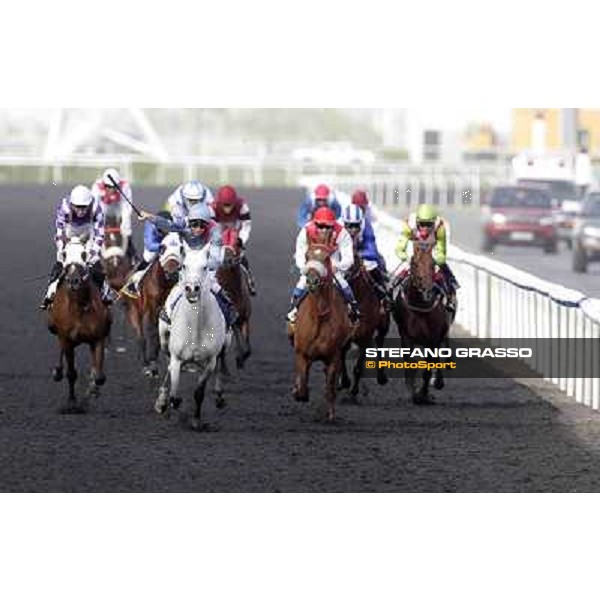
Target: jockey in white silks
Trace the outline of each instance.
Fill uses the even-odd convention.
[[[197,204],[191,208],[186,220],[188,224],[182,227],[166,219],[142,211],[141,219],[150,221],[161,231],[172,233],[177,233],[190,251],[197,251],[206,249],[207,257],[208,276],[210,280],[210,287],[224,315],[227,325],[231,328],[238,320],[238,315],[231,301],[218,282],[216,274],[218,269],[222,266],[224,255],[221,239],[216,224],[212,218],[212,212],[209,207],[204,204]],[[171,325],[171,318],[174,309],[183,296],[184,290],[180,281],[173,289],[167,299],[161,318],[166,324]]]
[[[137,260],[137,253],[132,238],[132,208],[130,204],[122,198],[121,194],[113,182],[116,182],[125,196],[131,201],[133,201],[133,195],[131,186],[127,180],[123,179],[116,169],[107,169],[100,179],[96,181],[92,188],[92,193],[95,199],[99,204],[104,212],[106,222],[113,220],[118,224],[123,241],[122,246],[123,250],[134,264]]]
[[[67,243],[73,238],[79,238],[85,244],[87,253],[87,264],[90,269],[92,279],[101,291],[103,301],[109,305],[114,299],[114,293],[110,288],[106,280],[102,265],[101,257],[104,241],[104,214],[98,202],[87,187],[81,185],[74,188],[69,195],[62,200],[57,208],[55,224],[56,261],[51,271],[49,285],[41,309],[46,311],[53,302],[64,267],[64,250]]]
[[[192,181],[178,187],[169,198],[167,202],[168,209],[172,216],[174,224],[182,229],[186,227],[189,214],[193,206],[203,204],[210,207],[214,202],[214,196],[211,190],[199,181]]]

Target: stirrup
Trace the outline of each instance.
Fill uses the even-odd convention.
[[[38,309],[42,311],[48,311],[51,306],[53,301],[47,298],[45,298],[42,303],[42,304],[39,305]]]

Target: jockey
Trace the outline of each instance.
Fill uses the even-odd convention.
[[[53,301],[58,287],[59,280],[64,268],[63,259],[63,251],[70,238],[79,237],[87,243],[88,263],[92,279],[101,291],[103,302],[110,305],[113,300],[113,292],[106,281],[102,265],[101,257],[104,240],[104,213],[99,203],[87,187],[81,185],[74,188],[69,195],[62,200],[57,209],[55,225],[56,229],[55,239],[57,254],[56,262],[53,267],[50,276],[49,286],[40,309],[47,310]]]
[[[119,225],[123,241],[123,249],[134,264],[137,260],[137,253],[132,240],[132,209],[130,204],[124,200],[118,190],[114,185],[111,179],[115,181],[129,200],[132,201],[132,190],[130,185],[127,180],[122,179],[118,171],[114,169],[108,169],[104,173],[101,179],[97,180],[92,188],[92,193],[96,201],[100,204],[105,215],[105,222],[114,218]]]
[[[217,226],[212,217],[212,212],[207,205],[200,203],[192,207],[187,217],[188,225],[183,228],[171,221],[142,211],[141,219],[150,222],[158,229],[166,233],[178,233],[192,251],[207,249],[208,255],[208,268],[207,272],[210,279],[210,287],[224,315],[228,327],[234,326],[239,317],[231,301],[218,282],[216,273],[223,260],[222,242]],[[160,318],[170,325],[174,308],[182,297],[184,292],[180,283],[172,289],[164,308]]]
[[[447,293],[448,309],[452,312],[456,312],[456,290],[460,287],[447,263],[447,224],[438,214],[434,207],[427,205],[421,205],[416,214],[411,215],[409,219],[404,222],[401,237],[396,250],[396,254],[401,262],[396,272],[394,280],[394,288],[403,283],[408,275],[410,269],[407,265],[408,257],[408,243],[418,240],[431,242],[434,247],[433,255],[434,261],[443,277],[444,283],[444,288]]]
[[[167,202],[169,212],[171,213],[174,222],[180,229],[185,229],[187,222],[186,221],[192,207],[198,204],[206,204],[208,207],[214,203],[214,198],[210,189],[198,181],[191,181],[178,187],[169,198]]]
[[[316,211],[320,208],[328,207],[335,213],[336,220],[341,217],[342,208],[334,192],[326,185],[319,185],[305,200],[299,209],[297,221],[298,226],[301,230],[310,223]]]
[[[325,207],[317,210],[312,221],[302,229],[297,239],[295,260],[301,276],[294,291],[291,303],[291,310],[287,317],[291,324],[295,323],[300,305],[307,295],[306,258],[309,247],[312,243],[328,245],[332,250],[332,265],[334,269],[335,279],[350,310],[350,317],[355,322],[361,317],[357,302],[350,286],[344,277],[344,273],[351,269],[354,263],[354,253],[352,239],[342,225],[337,222],[334,212],[330,209]]]
[[[342,223],[354,241],[356,250],[363,262],[365,268],[373,282],[375,291],[379,299],[386,307],[389,306],[389,298],[387,290],[387,274],[385,264],[378,250],[376,241],[373,229],[369,225],[362,210],[359,206],[353,204],[346,207],[343,212],[342,219]]]
[[[144,250],[143,257],[128,282],[121,292],[133,299],[139,298],[139,287],[145,275],[158,257],[160,252],[161,245],[166,236],[166,234],[150,221],[146,221],[144,228]],[[161,211],[156,216],[165,220],[172,221],[172,217],[169,211]]]
[[[256,288],[254,280],[245,251],[249,241],[252,228],[252,223],[250,210],[247,202],[238,195],[236,189],[231,186],[224,186],[218,190],[216,199],[212,205],[213,213],[222,235],[228,228],[232,228],[237,232],[238,236],[237,240],[241,255],[241,264],[246,273],[251,296],[256,296]]]
[[[372,209],[370,203],[367,193],[363,190],[358,189],[360,190],[356,190],[352,196],[352,205],[358,206],[362,209],[365,216],[366,221],[371,225],[376,223],[376,219]]]

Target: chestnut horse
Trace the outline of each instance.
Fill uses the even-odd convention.
[[[119,224],[114,219],[106,222],[104,248],[102,254],[104,268],[108,282],[113,289],[118,290],[122,289],[127,282],[131,273],[133,267],[131,259],[123,247],[123,238]]]
[[[343,351],[351,339],[353,329],[344,299],[336,287],[331,262],[331,249],[325,245],[314,244],[309,247],[307,254],[306,274],[308,295],[300,306],[296,323],[290,334],[294,347],[296,356],[295,364],[296,378],[294,393],[296,401],[305,403],[309,401],[309,392],[308,385],[310,369],[314,362],[321,362],[325,364],[327,416],[329,422],[334,422],[336,414],[336,396],[338,379],[342,369]]]
[[[451,316],[444,305],[442,293],[435,285],[435,268],[432,253],[433,247],[431,243],[415,241],[409,279],[407,283],[399,292],[394,305],[394,317],[404,347],[413,349],[417,347],[434,350],[447,346]],[[405,379],[416,405],[426,405],[435,403],[429,393],[429,388],[433,373],[427,370],[423,372],[423,384],[420,390],[416,390],[417,371],[407,370]],[[436,371],[435,388],[439,391],[445,387],[443,371]]]
[[[178,281],[182,258],[182,251],[181,242],[177,234],[170,234],[161,242],[160,257],[154,261],[140,283],[140,295],[138,299],[125,298],[127,315],[128,319],[136,334],[140,356],[143,362],[143,371],[145,376],[154,379],[159,377],[158,361],[160,346],[158,323],[160,312],[164,305],[170,292]]]
[[[364,372],[364,355],[367,348],[375,346],[383,348],[390,326],[390,314],[383,306],[375,290],[373,282],[362,261],[359,253],[355,247],[355,261],[353,267],[347,276],[347,280],[351,287],[358,303],[361,315],[360,321],[354,332],[351,342],[345,349],[340,385],[340,389],[350,389],[350,395],[355,401],[360,391],[360,382]],[[351,383],[347,370],[346,357],[353,344],[357,347],[360,353],[353,371],[354,381]],[[377,380],[379,385],[385,385],[389,382],[384,369],[378,368],[377,373]]]
[[[87,266],[88,254],[85,244],[79,238],[72,238],[65,247],[62,261],[64,269],[59,282],[54,300],[48,312],[48,327],[51,333],[58,337],[60,345],[60,356],[58,364],[53,373],[54,382],[63,381],[64,373],[63,365],[65,358],[67,363],[67,378],[69,386],[68,404],[60,411],[66,414],[82,414],[86,412],[87,399],[99,396],[99,388],[105,384],[106,377],[103,371],[105,345],[111,329],[111,311],[102,303],[101,292],[91,279],[89,266]],[[90,347],[92,367],[85,403],[77,402],[75,387],[78,375],[75,365],[75,349],[82,344],[86,344]]]
[[[239,233],[233,228],[226,228],[223,232],[222,238],[224,247],[224,256],[223,263],[217,274],[218,281],[231,300],[239,316],[239,321],[233,328],[236,344],[236,364],[239,370],[243,369],[252,352],[250,340],[250,322],[252,314],[251,299],[247,276],[241,264],[242,258],[237,242]]]

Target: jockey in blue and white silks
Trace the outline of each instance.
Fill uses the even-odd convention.
[[[189,214],[192,207],[198,204],[203,204],[210,207],[214,202],[214,195],[210,189],[198,181],[192,181],[178,187],[169,198],[167,202],[168,209],[172,216],[174,224],[183,229],[186,227]]]
[[[373,227],[365,217],[362,208],[354,204],[350,204],[343,210],[342,222],[344,226],[353,239],[356,252],[358,253],[363,262],[365,268],[373,281],[374,288],[380,300],[384,302],[388,301],[387,284],[387,273],[385,263],[378,249]]]
[[[183,227],[162,217],[143,212],[140,219],[151,222],[157,229],[166,233],[175,233],[179,235],[190,251],[207,251],[207,273],[209,278],[211,290],[215,296],[223,313],[228,326],[232,326],[238,321],[238,316],[230,300],[218,282],[216,274],[223,261],[224,256],[221,235],[212,217],[213,213],[207,205],[201,203],[193,206],[187,217],[187,224]],[[179,282],[172,290],[165,304],[165,308],[161,318],[170,325],[173,311],[177,304],[184,295],[184,290]]]
[[[80,238],[85,245],[87,252],[87,263],[90,268],[92,278],[102,292],[103,300],[109,304],[113,298],[113,294],[105,280],[101,259],[102,251],[104,244],[104,213],[98,202],[87,187],[81,185],[74,188],[69,195],[62,199],[56,211],[55,226],[56,261],[51,271],[49,285],[41,309],[46,310],[53,301],[64,266],[63,262],[64,258],[63,253],[66,244],[73,238]]]
[[[342,208],[334,192],[326,185],[319,185],[313,192],[309,194],[300,207],[297,218],[297,224],[299,229],[306,227],[312,220],[316,211],[320,208],[330,208],[334,213],[337,220],[341,217]]]

